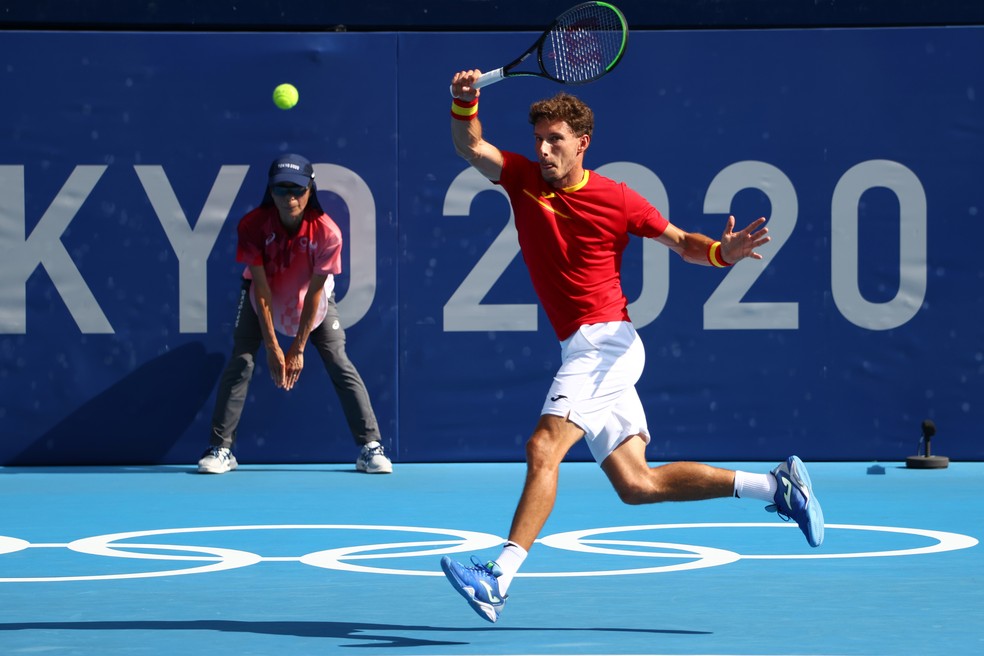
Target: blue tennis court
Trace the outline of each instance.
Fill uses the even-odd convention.
[[[557,507],[511,591],[502,619],[494,626],[479,619],[440,575],[442,554],[494,556],[510,521],[524,475],[523,464],[400,464],[392,476],[364,476],[345,465],[245,466],[225,476],[198,476],[191,467],[9,468],[0,469],[0,654],[279,654],[373,653],[397,655],[500,654],[724,654],[978,654],[984,652],[984,558],[978,541],[984,532],[984,464],[953,463],[945,470],[909,470],[896,463],[884,463],[884,474],[869,474],[872,463],[809,463],[828,523],[823,547],[810,550],[798,529],[745,499],[634,507],[622,505],[595,464],[565,463]],[[766,471],[774,463],[740,464],[749,471]]]

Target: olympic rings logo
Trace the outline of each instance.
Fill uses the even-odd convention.
[[[265,562],[295,562],[323,569],[374,574],[425,576],[443,576],[435,565],[437,555],[480,551],[501,545],[505,540],[492,534],[447,528],[375,525],[325,525],[253,525],[158,529],[93,536],[64,543],[31,543],[20,538],[0,536],[0,556],[36,549],[66,549],[74,553],[121,559],[178,563],[175,568],[133,572],[56,576],[0,577],[0,583],[54,582],[132,579],[209,573],[246,567]],[[537,544],[561,551],[655,561],[659,564],[639,567],[582,571],[522,572],[519,577],[577,577],[652,574],[722,566],[742,560],[769,559],[836,559],[909,556],[961,550],[977,546],[978,539],[956,533],[910,528],[839,524],[827,524],[826,530],[903,535],[926,540],[929,544],[899,549],[851,552],[815,552],[807,554],[743,554],[720,548],[645,539],[607,538],[603,536],[616,534],[717,529],[796,529],[794,525],[770,523],[688,523],[594,528],[557,533],[540,538]],[[431,535],[445,538],[346,545],[295,556],[265,556],[249,551],[226,547],[146,542],[149,537],[209,534],[238,534],[255,531],[325,531],[353,535],[369,532]],[[425,557],[429,569],[386,567],[375,561],[390,561]]]

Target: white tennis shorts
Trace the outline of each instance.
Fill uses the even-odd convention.
[[[584,326],[561,343],[562,363],[549,390],[541,413],[564,417],[584,430],[587,443],[595,460],[600,464],[627,438],[639,434],[648,444],[650,437],[643,407],[635,387],[644,369],[645,353],[643,343],[630,322],[609,322]]]

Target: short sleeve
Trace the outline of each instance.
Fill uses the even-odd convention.
[[[317,245],[313,266],[313,273],[323,275],[340,274],[342,270],[341,263],[342,241],[341,231],[337,226],[327,215],[323,215],[320,220],[319,230],[320,234],[318,238],[321,243]]]
[[[240,221],[237,228],[238,236],[236,260],[248,266],[258,266],[263,264],[263,239],[257,213],[251,212]]]
[[[516,186],[523,177],[526,172],[524,167],[528,167],[532,162],[521,155],[507,151],[501,151],[503,158],[503,164],[499,179],[492,183],[502,186],[505,190]]]
[[[626,214],[629,224],[629,232],[640,237],[655,238],[663,234],[670,222],[650,203],[638,193],[623,183],[624,196],[626,205]]]

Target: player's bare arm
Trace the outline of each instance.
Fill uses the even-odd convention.
[[[321,274],[314,274],[311,279],[304,300],[297,333],[285,357],[285,384],[284,389],[289,390],[296,384],[304,365],[303,353],[310,334],[314,327],[314,320],[318,313],[321,301],[322,291],[328,276]]]
[[[503,164],[503,157],[499,149],[483,139],[481,122],[477,116],[471,120],[461,120],[451,117],[451,133],[456,153],[488,179],[495,181],[499,180]],[[469,70],[456,73],[452,79],[451,88],[453,96],[463,102],[470,103],[479,97],[480,91],[470,86],[482,75],[480,70]]]
[[[720,239],[720,256],[730,265],[747,258],[762,259],[762,255],[755,250],[769,242],[768,229],[763,226],[766,221],[766,217],[760,217],[738,232],[734,232],[735,222],[734,216],[729,216],[725,229]],[[708,250],[715,240],[703,234],[685,232],[671,223],[657,240],[671,249],[689,263],[711,266],[708,256]]]
[[[285,359],[276,336],[272,315],[272,294],[263,265],[253,265],[249,267],[253,280],[253,287],[256,300],[256,308],[264,343],[269,371],[275,385],[279,388],[285,388]]]

